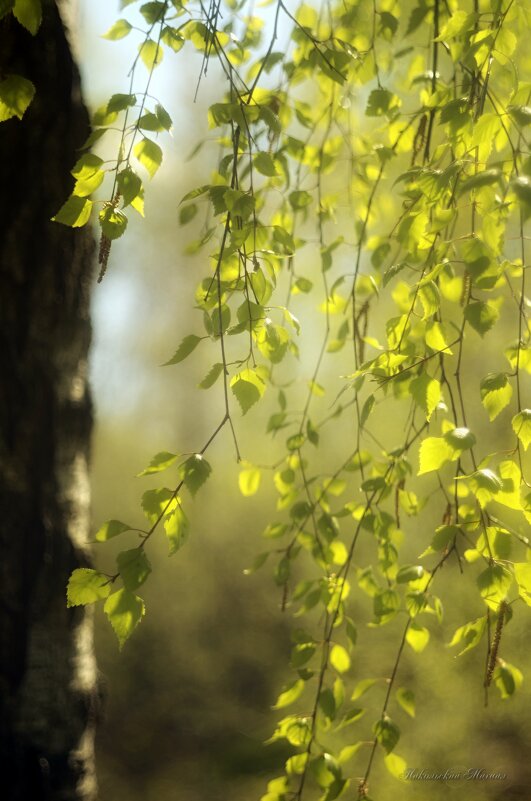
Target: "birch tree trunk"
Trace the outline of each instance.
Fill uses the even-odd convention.
[[[76,151],[88,133],[88,118],[81,97],[79,76],[55,2],[44,0],[42,26],[34,38],[9,14],[0,21],[0,74],[19,73],[35,83],[36,97],[22,120],[12,119],[0,124],[0,526],[0,705],[2,757],[1,774],[2,797],[11,801],[87,801],[96,797],[93,757],[93,731],[96,703],[96,670],[93,652],[91,616],[82,608],[66,609],[65,588],[71,569],[88,563],[89,491],[87,465],[91,424],[91,402],[86,380],[87,354],[90,340],[89,285],[92,272],[93,241],[85,229],[73,230],[49,221],[72,190],[70,170],[77,157]]]

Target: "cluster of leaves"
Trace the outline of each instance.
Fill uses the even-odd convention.
[[[22,119],[35,94],[35,86],[32,81],[23,76],[14,73],[6,74],[0,74],[0,123],[13,118]],[[17,20],[17,24],[21,25],[35,37],[40,27],[42,19],[42,11],[41,0],[1,0],[0,5],[0,24],[6,24],[8,16],[12,15]]]
[[[55,219],[75,227],[89,221],[93,194],[109,172],[114,185],[100,213],[104,248],[126,229],[125,207],[142,208],[142,182],[134,170],[133,156],[152,176],[162,161],[162,151],[150,135],[170,129],[169,115],[159,104],[147,109],[149,80],[166,47],[176,51],[188,42],[203,54],[203,67],[215,57],[227,80],[227,95],[209,109],[209,123],[223,152],[209,184],[190,190],[181,203],[180,221],[187,225],[206,207],[204,227],[190,249],[210,248],[210,265],[195,294],[204,330],[186,335],[167,365],[179,364],[205,342],[214,342],[220,354],[199,386],[206,390],[222,382],[223,417],[201,450],[180,463],[176,453],[157,454],[145,474],[180,466],[177,487],[146,491],[141,502],[151,527],[145,530],[111,520],[95,535],[98,542],[136,530],[141,544],[118,555],[116,572],[74,571],[67,590],[70,605],[105,600],[105,609],[122,645],[145,612],[137,591],[150,572],[145,545],[159,526],[165,530],[172,553],[185,541],[189,529],[179,493],[184,486],[194,494],[212,471],[203,454],[228,425],[240,459],[233,408],[247,414],[267,391],[276,393],[278,406],[267,422],[267,435],[285,440],[279,460],[268,469],[243,461],[239,481],[243,496],[257,493],[264,472],[272,474],[279,516],[263,532],[271,545],[251,569],[275,557],[274,577],[287,606],[309,622],[294,631],[291,665],[295,675],[277,698],[276,709],[295,705],[295,711],[280,720],[271,739],[287,741],[294,749],[282,775],[270,782],[262,801],[282,801],[317,794],[325,801],[341,797],[356,778],[358,797],[368,799],[371,770],[379,748],[392,775],[402,776],[407,764],[395,751],[401,735],[392,706],[414,715],[413,692],[395,687],[404,647],[422,652],[444,610],[433,588],[441,565],[454,561],[477,587],[477,607],[449,641],[463,653],[485,642],[485,693],[493,680],[504,699],[523,681],[519,669],[502,659],[504,628],[521,608],[531,604],[531,564],[525,531],[531,520],[531,486],[526,476],[526,452],[531,440],[531,410],[523,403],[526,378],[531,372],[524,225],[531,213],[530,84],[520,79],[521,66],[529,61],[516,34],[531,22],[524,0],[422,2],[405,15],[403,5],[392,0],[328,3],[317,9],[303,3],[295,12],[277,0],[266,23],[233,0],[229,21],[216,0],[207,8],[184,2],[148,2],[139,9],[146,22],[127,95],[114,95],[97,114],[88,149],[122,116],[118,157],[108,169],[89,151],[74,168],[75,190]],[[371,626],[398,625],[397,656],[389,676],[350,679],[360,620],[352,618],[352,598],[368,596],[372,604]],[[312,348],[315,324],[293,314],[302,297],[319,295],[323,337],[305,390],[292,377],[300,346]],[[414,561],[401,556],[409,519],[429,509],[432,531]],[[325,358],[335,362],[344,385],[321,420],[313,410],[328,388],[320,383]],[[359,699],[378,684],[384,689],[381,712],[366,734]],[[322,429],[332,423],[340,427],[345,450],[330,469]],[[474,429],[480,413],[504,446],[495,451]],[[512,341],[491,348],[506,308]],[[398,425],[390,442],[381,443],[382,415],[391,413]],[[149,77],[141,93],[132,86],[138,60],[146,65]],[[355,725],[358,739],[338,748],[336,732]],[[123,18],[106,34],[112,39],[128,35],[133,27]],[[287,24],[287,43],[277,44]]]

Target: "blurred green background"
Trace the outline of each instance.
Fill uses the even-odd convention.
[[[103,614],[97,614],[97,652],[105,703],[96,741],[101,801],[254,801],[264,792],[268,778],[279,775],[290,749],[279,744],[264,745],[280,715],[270,710],[281,688],[289,679],[291,613],[281,611],[281,590],[275,586],[268,567],[249,577],[242,572],[266,546],[259,539],[276,498],[268,475],[258,496],[245,499],[239,495],[233,445],[227,429],[208,453],[215,472],[193,503],[188,497],[184,503],[193,528],[187,546],[170,560],[163,536],[149,543],[153,572],[144,592],[148,615],[121,654]],[[192,452],[204,442],[222,415],[221,385],[206,393],[196,388],[214,359],[215,344],[196,352],[196,358],[177,367],[161,368],[188,331],[200,332],[200,322],[193,310],[193,295],[206,255],[185,255],[184,248],[194,231],[178,227],[178,203],[185,192],[207,181],[217,155],[216,145],[206,145],[199,159],[186,160],[199,138],[204,138],[206,109],[225,88],[215,70],[203,81],[197,103],[193,102],[201,56],[169,56],[156,75],[154,91],[174,117],[173,139],[164,141],[164,168],[146,193],[146,222],[131,218],[127,238],[113,244],[108,274],[93,296],[94,339],[90,374],[97,412],[92,461],[93,517],[95,529],[107,518],[138,521],[140,493],[158,482],[134,477],[157,451]],[[510,624],[510,645],[503,644],[503,658],[521,668],[527,681],[513,700],[502,702],[494,689],[487,710],[483,704],[484,648],[476,649],[458,659],[447,646],[450,631],[483,612],[474,587],[466,587],[455,561],[444,566],[440,594],[447,612],[444,637],[435,622],[429,623],[431,642],[421,655],[406,649],[397,685],[415,689],[418,710],[413,721],[394,704],[390,713],[403,730],[398,750],[410,767],[429,770],[480,768],[507,774],[507,782],[397,782],[377,760],[372,780],[375,798],[486,801],[530,798],[531,688],[526,670],[530,629],[523,609]],[[110,43],[98,37],[117,19],[117,3],[82,1],[79,11],[79,49],[88,103],[95,108],[116,91],[125,91],[131,58],[130,41]],[[388,677],[401,636],[403,618],[379,629],[370,629],[370,600],[355,594],[353,616],[360,621],[349,687],[361,676]],[[243,455],[272,463],[275,445],[261,434],[271,410],[265,400],[244,422],[236,415]],[[362,699],[367,715],[343,734],[345,744],[367,737],[381,707],[385,686],[382,681]],[[422,515],[404,520],[406,553],[413,559],[428,545],[435,522]],[[322,458],[336,465],[354,428],[345,421],[346,429],[332,428]],[[321,335],[318,330],[305,343],[300,366],[290,363],[295,377],[306,377]],[[382,440],[401,442],[402,422],[383,413],[377,422]],[[510,337],[510,315],[487,342],[476,345],[492,349]],[[485,418],[477,398],[469,398],[477,434]],[[325,374],[340,387],[338,362],[326,361]],[[95,555],[102,567],[114,556],[112,542]],[[470,380],[482,376],[481,365],[473,358],[467,368]],[[367,752],[352,762],[352,776],[364,770]],[[315,402],[325,415],[333,395]],[[314,301],[303,300],[300,310],[313,309]],[[356,798],[355,784],[345,797]]]

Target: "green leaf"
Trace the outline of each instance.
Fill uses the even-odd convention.
[[[393,110],[397,110],[399,104],[399,100],[393,93],[386,89],[382,88],[371,90],[365,112],[366,116],[375,117],[384,115]]]
[[[185,38],[180,34],[178,30],[173,28],[167,25],[163,30],[161,37],[161,41],[168,46],[175,52],[179,52],[183,47],[185,42]]]
[[[95,540],[99,542],[103,542],[113,538],[126,531],[133,530],[131,526],[118,520],[113,520],[106,521],[98,530],[95,536]]]
[[[515,577],[518,585],[520,597],[524,600],[527,605],[531,606],[531,563],[527,562],[522,563],[514,563],[514,569]]]
[[[171,117],[164,107],[160,103],[156,103],[155,109],[156,115],[163,129],[167,131],[170,131],[173,125]]]
[[[431,543],[431,549],[434,551],[444,551],[454,540],[457,537],[461,534],[461,530],[456,525],[444,525],[437,528]]]
[[[420,579],[424,574],[424,568],[420,565],[408,565],[410,566],[405,566],[399,569],[396,578],[397,583],[406,583]]]
[[[101,167],[103,163],[103,159],[91,153],[87,153],[82,155],[70,173],[77,179],[74,187],[73,194],[77,196],[84,197],[88,196],[98,188],[104,180],[105,174]]]
[[[141,59],[148,70],[150,71],[160,64],[163,59],[163,55],[164,55],[162,46],[149,38],[140,45],[138,49]]]
[[[254,166],[259,173],[266,176],[273,177],[277,175],[278,173],[273,157],[269,153],[263,152],[258,152],[254,158]]]
[[[193,219],[194,219],[198,211],[198,207],[196,203],[192,203],[182,207],[179,211],[179,221],[181,225],[185,225]]]
[[[117,565],[124,585],[127,590],[133,591],[146,581],[151,571],[151,566],[143,548],[138,547],[119,553],[117,557]]]
[[[493,676],[494,681],[501,695],[502,699],[506,699],[512,696],[516,690],[520,687],[523,681],[523,676],[520,670],[504,661],[496,667]]]
[[[531,409],[524,409],[512,418],[512,427],[514,432],[522,443],[526,451],[531,441]]]
[[[501,564],[493,564],[486,568],[477,578],[477,584],[481,595],[488,607],[495,611],[498,610],[500,602],[506,599],[508,591],[512,583],[512,575],[509,569]]]
[[[280,709],[288,706],[295,702],[299,698],[303,691],[306,683],[301,679],[297,679],[290,684],[283,688],[277,699],[273,709]]]
[[[469,14],[463,10],[456,10],[451,15],[443,26],[440,35],[433,41],[446,41],[458,37],[463,33],[471,29],[475,18],[473,14]]]
[[[457,453],[459,455],[461,451],[471,449],[476,443],[476,437],[467,427],[457,427],[444,434],[444,439]]]
[[[155,132],[159,132],[165,130],[159,119],[156,114],[151,112],[147,112],[140,117],[137,124],[140,129]]]
[[[478,645],[485,631],[486,625],[486,616],[483,616],[461,626],[456,630],[448,646],[451,647],[464,642],[465,647],[459,652],[458,657]]]
[[[411,393],[416,403],[419,405],[426,415],[426,419],[430,420],[434,410],[436,409],[441,399],[441,386],[439,381],[423,371],[418,377],[411,381],[410,387]]]
[[[311,204],[312,200],[312,195],[308,192],[304,190],[298,190],[290,193],[289,197],[289,201],[291,206],[294,210],[299,210],[306,207]]]
[[[468,191],[474,190],[500,182],[502,175],[500,169],[488,169],[467,178],[461,182],[459,189],[459,194],[463,194]]]
[[[238,479],[239,487],[241,494],[246,497],[256,494],[259,488],[261,477],[261,472],[259,468],[252,466],[240,471]]]
[[[378,742],[388,754],[393,751],[400,738],[400,731],[397,725],[387,716],[384,716],[381,720],[377,721],[374,727],[374,732]]]
[[[13,10],[13,14],[17,19],[32,35],[36,34],[40,26],[42,19],[42,13],[41,0],[15,0]]]
[[[419,625],[415,622],[412,622],[409,627],[406,636],[406,641],[415,652],[418,653],[422,652],[428,644],[430,638],[430,634],[428,629]]]
[[[162,162],[162,150],[158,145],[148,138],[144,138],[134,146],[134,155],[142,165],[148,172],[152,178],[159,168]]]
[[[89,221],[93,204],[88,198],[72,195],[65,203],[52,219],[54,221],[72,227],[80,227],[84,225]]]
[[[192,495],[194,496],[207,479],[212,471],[211,467],[207,460],[200,454],[195,454],[189,458],[180,466],[179,471],[180,475],[183,480],[185,485]]]
[[[517,106],[509,105],[507,109],[510,115],[516,122],[520,127],[524,127],[531,124],[531,106]]]
[[[512,388],[505,373],[490,373],[482,379],[480,385],[481,400],[484,407],[488,412],[490,421],[494,420],[503,409],[510,403],[512,396]]]
[[[111,204],[103,208],[99,215],[99,219],[102,232],[108,239],[113,240],[122,236],[127,228],[128,220],[125,214],[121,210],[114,208]]]
[[[339,673],[343,673],[349,670],[351,665],[351,660],[347,650],[342,646],[336,643],[332,648],[330,654],[330,663]]]
[[[495,306],[487,302],[480,301],[476,301],[468,304],[464,312],[465,318],[471,327],[479,333],[483,337],[495,324],[499,317],[499,311]]]
[[[104,610],[118,639],[120,649],[121,649],[136,627],[145,613],[145,606],[143,600],[126,589],[121,589],[108,597],[104,606]]]
[[[0,81],[0,123],[16,116],[21,119],[32,101],[35,94],[35,87],[32,82],[18,75],[11,74]]]
[[[234,376],[230,382],[230,387],[240,406],[244,415],[253,405],[260,400],[265,391],[265,384],[255,370],[247,368]]]
[[[128,167],[118,173],[117,182],[118,190],[122,197],[124,207],[128,206],[139,194],[142,188],[142,182],[139,176],[129,167]]]
[[[211,387],[217,380],[223,371],[223,363],[217,363],[212,366],[207,374],[203,380],[199,383],[199,387],[203,389],[207,389]]]
[[[396,693],[396,700],[408,715],[413,718],[415,717],[415,697],[413,692],[405,688],[399,688]]]
[[[370,689],[376,684],[378,683],[378,679],[364,679],[357,683],[351,696],[351,700],[356,700],[366,693]]]
[[[128,94],[118,93],[112,95],[107,104],[106,109],[108,114],[116,114],[121,111],[136,104],[137,99],[135,94]]]
[[[426,437],[422,442],[420,446],[419,457],[419,468],[418,475],[440,469],[445,464],[453,459],[454,450],[446,441],[443,437]]]
[[[182,361],[193,352],[200,342],[201,342],[202,338],[192,334],[185,337],[181,342],[175,353],[170,360],[162,365],[165,366],[176,364]]]
[[[167,3],[155,0],[154,2],[149,2],[145,3],[140,7],[140,11],[146,22],[150,25],[162,20],[166,9]]]
[[[404,780],[406,769],[407,771],[407,763],[403,758],[391,752],[384,757],[384,762],[388,771],[396,778]]]
[[[167,488],[164,487],[160,488],[148,490],[143,494],[141,501],[141,505],[147,517],[151,522],[155,522],[163,512],[167,514],[176,506],[177,502],[172,491]]]
[[[110,592],[111,584],[109,577],[94,569],[82,568],[78,568],[73,571],[69,579],[67,587],[67,606],[69,607],[93,603],[108,596]]]
[[[164,521],[164,528],[169,544],[169,555],[173,555],[177,551],[184,545],[189,535],[189,524],[188,519],[183,510],[179,499],[177,504]]]
[[[102,37],[111,40],[118,40],[123,38],[127,36],[132,29],[131,24],[127,20],[122,18],[117,20]]]
[[[136,475],[140,477],[160,472],[168,468],[178,459],[178,455],[170,452],[163,451],[156,454],[151,460],[149,466]]]

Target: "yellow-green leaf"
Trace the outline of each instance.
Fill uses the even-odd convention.
[[[41,0],[15,0],[13,10],[13,14],[17,19],[32,35],[36,34],[40,26],[42,19],[42,13]]]
[[[332,648],[330,654],[330,663],[340,674],[348,671],[351,665],[351,659],[346,649],[342,646],[336,643]]]
[[[15,116],[21,119],[33,99],[35,92],[35,87],[32,82],[21,76],[12,74],[0,81],[0,122],[5,121]]]
[[[162,150],[158,145],[148,138],[144,138],[136,144],[134,148],[134,155],[145,168],[152,178],[159,168],[162,162]]]
[[[512,418],[512,428],[519,439],[522,443],[526,451],[531,441],[531,409],[524,409]]]
[[[126,589],[121,589],[108,597],[104,606],[104,610],[118,639],[120,648],[121,649],[140,621],[145,613],[145,606],[142,599]]]
[[[111,583],[109,577],[94,569],[82,568],[78,568],[72,572],[67,587],[67,604],[69,607],[93,603],[108,596],[110,592]]]
[[[118,40],[123,38],[128,35],[132,28],[131,24],[127,20],[122,18],[117,20],[102,37],[111,40]]]
[[[65,203],[52,219],[52,220],[70,227],[80,227],[84,225],[89,221],[93,204],[88,198],[72,195]]]
[[[162,46],[149,38],[139,46],[139,53],[142,60],[148,70],[151,70],[160,64],[163,58],[163,50]]]

